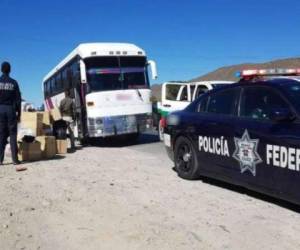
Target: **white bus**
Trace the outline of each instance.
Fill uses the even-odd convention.
[[[150,66],[152,73],[152,78],[156,80],[157,76],[156,65],[154,61],[148,61],[144,50],[132,44],[122,43],[88,43],[86,44],[81,44],[44,77],[43,82],[43,88],[45,104],[45,109],[50,110],[54,108],[58,108],[61,100],[65,97],[65,90],[70,90],[75,102],[76,109],[75,114],[76,119],[74,133],[77,138],[81,140],[89,138],[104,137],[120,135],[132,135],[135,137],[141,132],[145,131],[151,124],[152,105],[150,100],[151,94],[148,72],[148,66]]]

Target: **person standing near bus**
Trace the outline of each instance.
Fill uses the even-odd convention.
[[[70,90],[66,90],[65,93],[65,98],[61,100],[59,108],[62,116],[62,119],[67,122],[67,126],[69,134],[71,145],[71,150],[75,150],[75,139],[73,130],[74,130],[75,106],[74,101],[71,97]]]
[[[17,125],[20,121],[21,113],[21,95],[18,84],[14,79],[10,78],[11,67],[8,62],[3,62],[1,66],[2,75],[0,78],[0,164],[3,164],[4,157],[5,147],[7,143],[7,138],[10,137],[10,142],[12,158],[14,165],[18,165],[21,163],[18,159],[17,134]],[[18,171],[22,170],[26,170],[26,168],[20,166],[15,168]]]

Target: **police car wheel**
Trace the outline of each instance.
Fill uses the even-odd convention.
[[[184,137],[180,137],[176,140],[175,147],[174,155],[175,163],[175,168],[178,174],[181,178],[191,180],[198,179],[200,174],[199,173],[199,166],[195,148],[190,140]]]

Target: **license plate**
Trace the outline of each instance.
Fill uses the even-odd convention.
[[[118,94],[116,97],[117,100],[124,101],[131,100],[132,98],[132,96],[131,95],[123,94]]]

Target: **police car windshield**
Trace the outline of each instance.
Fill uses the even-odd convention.
[[[288,98],[292,103],[299,113],[300,113],[300,82],[298,83],[284,83],[280,85],[281,88],[283,92],[285,92]]]

